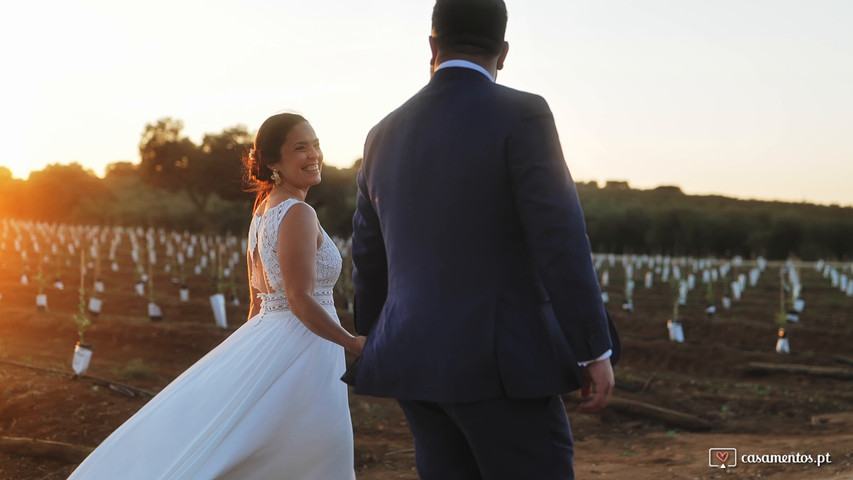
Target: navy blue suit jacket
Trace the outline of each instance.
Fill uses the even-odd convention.
[[[478,71],[456,67],[437,70],[428,85],[375,126],[367,137],[358,184],[357,210],[354,219],[353,246],[356,330],[368,337],[360,362],[355,391],[360,394],[440,402],[467,402],[502,396],[532,398],[568,392],[579,387],[577,360],[595,359],[612,346],[581,209],[573,182],[565,163],[552,114],[544,98],[495,84]]]

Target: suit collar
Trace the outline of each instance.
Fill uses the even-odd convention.
[[[436,69],[438,71],[447,68],[459,67],[474,70],[479,72],[492,82],[495,82],[495,78],[486,69],[479,65],[470,61],[459,59],[453,59],[444,62],[439,65]]]
[[[435,71],[431,78],[430,83],[448,80],[461,79],[488,84],[494,85],[494,82],[490,80],[480,72],[469,68],[451,67],[447,67]]]

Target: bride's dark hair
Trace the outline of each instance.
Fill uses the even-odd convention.
[[[291,113],[280,113],[272,116],[265,120],[257,132],[253,147],[243,157],[244,185],[246,191],[257,193],[255,201],[255,208],[274,186],[274,182],[271,177],[272,171],[268,166],[279,162],[281,158],[281,147],[284,143],[289,132],[296,124],[307,123],[306,119],[300,115]]]

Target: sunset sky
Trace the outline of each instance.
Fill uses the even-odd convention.
[[[627,180],[635,188],[679,184],[687,193],[853,205],[853,0],[716,0],[508,0],[510,54],[497,82],[544,96],[553,110],[570,170],[577,181]],[[364,137],[371,126],[428,82],[431,0],[238,0],[49,1],[16,3],[5,7],[0,24],[0,129],[4,142],[0,162],[21,179],[51,163],[80,163],[101,175],[106,165],[118,161],[138,162],[137,146],[145,124],[167,116],[185,121],[185,133],[197,143],[203,134],[242,124],[254,131],[268,115],[284,110],[299,111],[311,121],[321,140],[328,164],[347,166],[361,156]]]

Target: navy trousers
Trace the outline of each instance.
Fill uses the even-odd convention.
[[[573,439],[562,399],[558,396],[533,399],[514,399],[505,397],[470,403],[454,404],[404,400],[398,400],[405,415],[414,438],[417,469],[421,480],[573,480]]]

